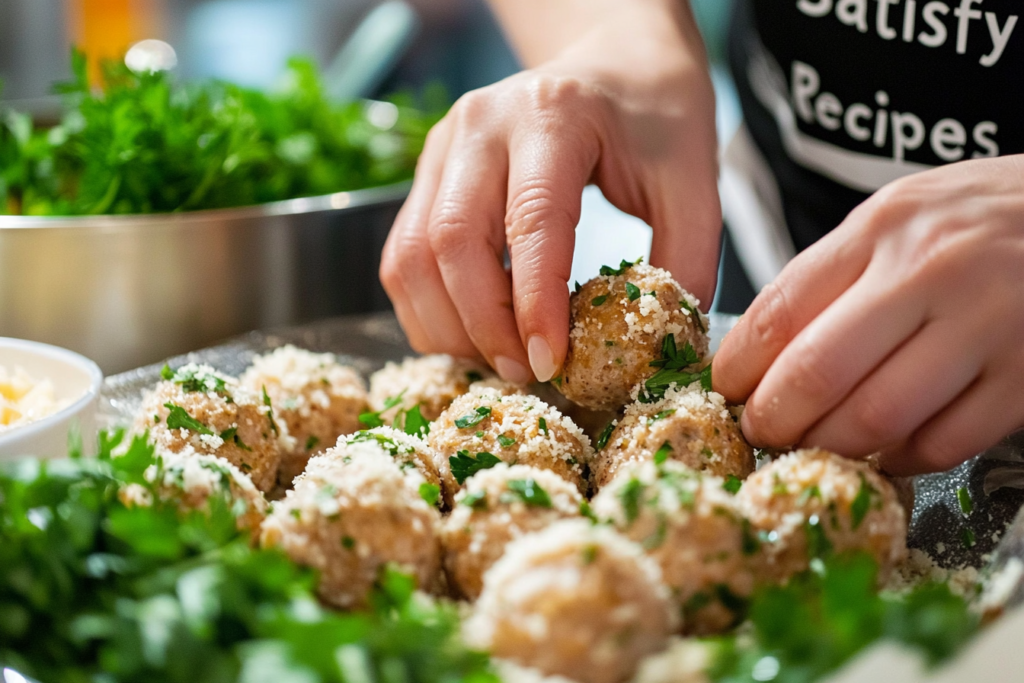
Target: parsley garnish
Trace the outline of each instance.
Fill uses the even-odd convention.
[[[760,548],[761,543],[757,535],[754,531],[750,521],[744,518],[741,523],[742,537],[742,551],[744,555],[749,556],[756,554]],[[735,491],[730,492],[735,494]]]
[[[540,431],[544,433],[545,436],[549,436],[549,432],[546,420],[543,416],[538,419],[538,426]]]
[[[493,467],[501,462],[501,460],[489,452],[479,452],[474,456],[465,450],[459,450],[457,455],[449,458],[450,467],[453,475],[460,485],[464,483],[466,479],[479,471]]]
[[[628,270],[635,265],[637,265],[642,262],[643,258],[642,256],[635,261],[631,262],[626,260],[621,260],[619,269],[614,269],[609,266],[601,266],[600,271],[600,275],[605,276],[621,276]]]
[[[726,476],[722,488],[731,494],[736,494],[742,486],[743,482],[740,478],[732,474]]]
[[[436,506],[440,495],[440,486],[426,482],[420,484],[418,491],[421,498],[430,506]]]
[[[241,449],[245,451],[252,451],[252,449],[246,445],[238,435],[237,432],[238,428],[237,427],[232,427],[220,433],[219,437],[226,442],[233,443]]]
[[[170,411],[167,420],[167,427],[170,429],[184,429],[205,435],[214,435],[214,432],[197,420],[191,417],[183,408],[172,403],[168,402],[163,405]]]
[[[673,415],[677,412],[675,409],[669,409],[661,411],[652,417],[650,421],[652,423]]]
[[[663,340],[661,358],[652,361],[649,365],[660,369],[644,383],[645,391],[641,392],[639,400],[645,403],[650,403],[664,397],[665,392],[672,384],[683,388],[699,380],[704,389],[710,391],[711,375],[710,364],[702,371],[688,371],[687,368],[700,362],[701,359],[688,340],[681,351],[677,348],[674,335],[670,333]]]
[[[305,444],[305,450],[310,451],[314,449],[319,444],[320,440],[317,436],[311,434],[308,438]]]
[[[484,510],[487,509],[487,496],[485,491],[478,491],[476,492],[468,493],[461,499],[460,504],[474,509]]]
[[[596,516],[593,512],[589,503],[586,499],[580,501],[579,507],[579,511],[582,516],[589,520],[593,522],[597,522],[598,521]]]
[[[426,437],[430,431],[430,423],[422,414],[419,403],[400,415],[403,430],[408,434],[419,437]]]
[[[502,495],[502,502],[510,502],[510,499],[518,499],[530,506],[548,508],[552,508],[552,503],[550,498],[546,491],[536,483],[535,479],[530,478],[521,480],[509,480],[506,485],[507,489],[506,493]]]
[[[964,527],[961,535],[963,544],[965,548],[972,548],[976,543],[976,538],[974,532],[970,528]]]
[[[161,377],[165,380],[170,381],[181,386],[184,391],[189,393],[198,392],[203,393],[212,392],[223,395],[228,394],[225,380],[218,376],[193,365],[189,365],[179,368],[176,372],[172,372],[169,365],[165,365],[161,371]]]
[[[860,526],[870,509],[872,497],[879,494],[868,482],[863,473],[858,473],[860,478],[861,485],[851,505],[852,527],[855,531]]]
[[[659,465],[664,463],[669,457],[673,449],[671,445],[668,441],[665,441],[654,454],[654,462]]]
[[[608,295],[599,295],[591,300],[591,304],[596,307],[604,304],[608,298]]]
[[[466,372],[466,376],[468,384],[472,384],[483,380],[483,375],[479,372],[475,370],[471,370]]]
[[[502,448],[508,448],[512,446],[516,443],[516,439],[507,436],[503,434],[499,434],[497,438],[499,443]]]
[[[341,545],[346,549],[350,550],[354,548],[356,544],[355,539],[349,536],[344,536],[341,540]]]
[[[597,450],[601,450],[606,446],[615,427],[615,422],[613,421],[606,425],[598,437],[596,444]]]
[[[702,320],[700,312],[687,301],[684,299],[679,301],[681,308],[682,308],[690,313],[690,317],[694,322],[696,326],[701,332],[706,334],[707,330]]]
[[[581,289],[581,284],[577,281],[575,281],[574,286],[575,293],[579,293]]]
[[[614,347],[616,343],[612,340],[605,340],[603,344],[607,347]]]
[[[479,423],[486,417],[490,415],[492,411],[490,407],[486,406],[476,407],[474,412],[468,415],[455,419],[455,425],[460,429],[464,429],[475,426]]]
[[[275,435],[279,434],[279,431],[273,415],[273,410],[270,397],[269,396],[264,385],[262,388],[262,394],[263,404],[268,408],[267,413],[267,417],[271,428]]]
[[[632,302],[640,298],[641,294],[641,290],[635,285],[631,283],[627,282],[625,287],[629,301]]]
[[[632,523],[639,516],[640,506],[640,502],[643,492],[643,485],[639,480],[634,477],[629,480],[626,485],[622,487],[618,494],[625,516],[627,523]]]
[[[833,545],[826,535],[817,515],[813,515],[808,518],[804,525],[804,529],[806,538],[808,556],[811,558],[822,558],[832,553]]]
[[[381,417],[383,413],[388,411],[401,403],[406,390],[404,389],[398,395],[389,397],[385,400],[383,409],[379,411],[362,413],[358,416],[359,421],[369,429],[380,427],[385,424]]]
[[[967,517],[973,512],[973,502],[968,489],[964,487],[960,487],[957,491],[957,497],[962,514]]]

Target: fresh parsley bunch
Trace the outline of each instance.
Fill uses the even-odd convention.
[[[0,212],[40,215],[134,214],[231,207],[377,186],[410,179],[428,130],[444,112],[443,95],[427,92],[427,109],[420,109],[408,95],[393,98],[392,121],[367,115],[373,105],[361,102],[335,103],[326,98],[315,66],[309,60],[291,59],[284,88],[267,94],[222,82],[179,84],[167,72],[135,73],[118,60],[102,64],[102,89],[94,89],[88,81],[85,55],[75,51],[72,56],[73,80],[57,87],[67,100],[62,124],[48,131],[35,129],[29,116],[0,111]]]
[[[0,471],[0,668],[11,667],[44,683],[118,683],[143,680],[152,683],[255,683],[266,680],[335,683],[343,681],[400,680],[412,683],[455,682],[498,683],[484,654],[468,650],[457,638],[458,617],[454,608],[414,593],[412,579],[393,570],[383,573],[373,596],[374,609],[364,613],[339,613],[321,608],[313,593],[315,575],[294,565],[282,552],[252,549],[225,501],[212,497],[208,510],[183,513],[174,504],[161,502],[143,473],[156,462],[152,447],[141,437],[124,446],[121,457],[111,455],[123,437],[102,438],[99,458],[46,462],[28,460]],[[117,495],[124,484],[150,487],[154,505],[126,507]]]

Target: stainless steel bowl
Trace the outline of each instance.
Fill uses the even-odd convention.
[[[380,250],[410,185],[403,184],[233,209],[140,216],[48,217],[0,216],[0,335],[61,345],[93,358],[108,375],[201,347],[249,330],[300,323],[335,315],[383,310],[390,306],[377,278]]]

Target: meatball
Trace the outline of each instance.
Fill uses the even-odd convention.
[[[613,524],[623,535],[640,544],[659,565],[664,579],[683,613],[684,627],[687,633],[707,634],[720,632],[735,624],[741,614],[744,601],[753,592],[754,580],[750,558],[757,550],[756,536],[742,517],[734,496],[724,489],[724,479],[698,472],[678,462],[667,461],[659,465],[649,461],[623,468],[615,479],[594,498],[592,508],[596,516]]]
[[[421,589],[434,590],[439,575],[440,557],[437,529],[440,519],[438,511],[421,498],[410,477],[387,455],[367,452],[346,461],[322,455],[312,458],[308,469],[295,480],[295,487],[276,503],[262,526],[261,544],[265,547],[280,547],[297,563],[311,567],[319,572],[318,594],[326,603],[341,608],[366,608],[371,590],[381,571],[390,562],[414,576]]]
[[[478,473],[466,480],[465,486],[456,498],[456,506],[442,526],[441,539],[444,552],[444,563],[450,587],[460,596],[473,600],[478,597],[482,588],[484,574],[502,555],[509,542],[526,534],[540,530],[561,519],[579,516],[583,498],[571,484],[551,472],[524,465],[509,466],[502,464]]]
[[[302,472],[310,457],[334,445],[339,436],[360,430],[359,415],[368,409],[367,392],[362,379],[354,369],[340,364],[332,354],[317,354],[288,345],[254,359],[253,364],[240,378],[240,383],[258,395],[265,390],[279,419],[286,424],[290,435],[294,438],[294,447],[283,453],[278,473],[279,482],[286,487]]]
[[[439,454],[439,460],[449,464],[443,473],[446,491],[457,492],[468,475],[501,461],[511,465],[524,464],[552,471],[573,484],[583,493],[587,487],[586,468],[593,454],[588,437],[570,420],[535,396],[521,394],[505,395],[493,390],[459,396],[433,424],[427,441]]]
[[[382,427],[358,432],[340,439],[336,447],[328,450],[317,463],[321,464],[337,460],[350,460],[366,453],[375,454],[384,454],[392,458],[402,472],[412,476],[407,477],[425,500],[433,505],[442,503],[442,484],[436,464],[437,457],[433,450],[421,439],[390,427]],[[421,489],[423,483],[435,488],[431,489]]]
[[[608,438],[605,446],[596,455],[593,470],[595,488],[599,489],[610,481],[624,464],[652,460],[659,451],[665,452],[670,460],[676,460],[694,469],[725,477],[731,474],[743,479],[755,469],[756,461],[752,447],[745,441],[740,428],[721,395],[713,392],[706,393],[696,388],[670,389],[661,400],[651,403],[638,402],[631,404]]]
[[[867,464],[850,460],[820,449],[794,451],[763,467],[745,481],[737,495],[737,500],[743,513],[764,540],[760,554],[763,575],[767,580],[781,581],[807,568],[811,560],[826,553],[859,550],[867,551],[877,560],[882,580],[906,554],[907,518],[893,486]]]
[[[294,446],[284,423],[276,418],[268,400],[262,400],[232,378],[218,373],[208,366],[189,364],[173,372],[165,368],[164,380],[145,396],[133,429],[137,433],[149,432],[157,446],[167,451],[180,452],[190,448],[196,452],[223,458],[249,476],[258,489],[266,493],[274,487],[281,454]]]
[[[619,683],[631,677],[644,656],[662,649],[676,624],[674,609],[657,565],[636,545],[608,527],[596,526],[585,520],[564,520],[508,544],[505,555],[485,574],[483,590],[470,618],[464,624],[465,636],[473,644],[487,649],[494,655],[548,674],[563,675],[581,683]]]
[[[692,350],[690,364],[706,355],[709,347],[708,320],[699,310],[697,300],[678,285],[666,271],[645,265],[623,263],[622,269],[591,279],[571,296],[571,326],[568,352],[560,377],[554,384],[570,400],[591,410],[616,410],[630,402],[630,391],[659,371],[650,364],[663,356],[667,336],[671,335],[676,349],[684,353],[688,343]]]
[[[416,358],[407,358],[401,363],[388,362],[385,367],[371,376],[369,398],[371,408],[380,413],[383,420],[388,423],[393,423],[399,412],[419,406],[421,414],[429,421],[435,420],[451,403],[455,398],[467,392],[472,383],[487,379],[494,375],[491,371],[473,362],[444,355],[430,355]]]
[[[263,495],[254,485],[250,478],[229,462],[221,458],[197,453],[189,447],[178,453],[159,448],[156,452],[157,462],[146,470],[144,477],[150,482],[157,497],[162,501],[175,503],[182,511],[209,511],[211,501],[217,499],[227,507],[235,517],[237,529],[249,531],[258,537],[260,526],[267,512],[267,503]],[[152,503],[149,489],[135,484],[126,486],[120,493],[120,498],[125,504],[148,505]]]

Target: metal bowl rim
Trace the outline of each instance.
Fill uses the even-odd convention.
[[[172,223],[183,224],[211,221],[240,220],[267,217],[297,215],[327,211],[355,209],[402,200],[407,196],[411,185],[411,180],[387,185],[309,197],[304,197],[248,206],[170,213],[76,216],[28,216],[0,215],[0,230],[15,229],[65,228],[110,228]]]

